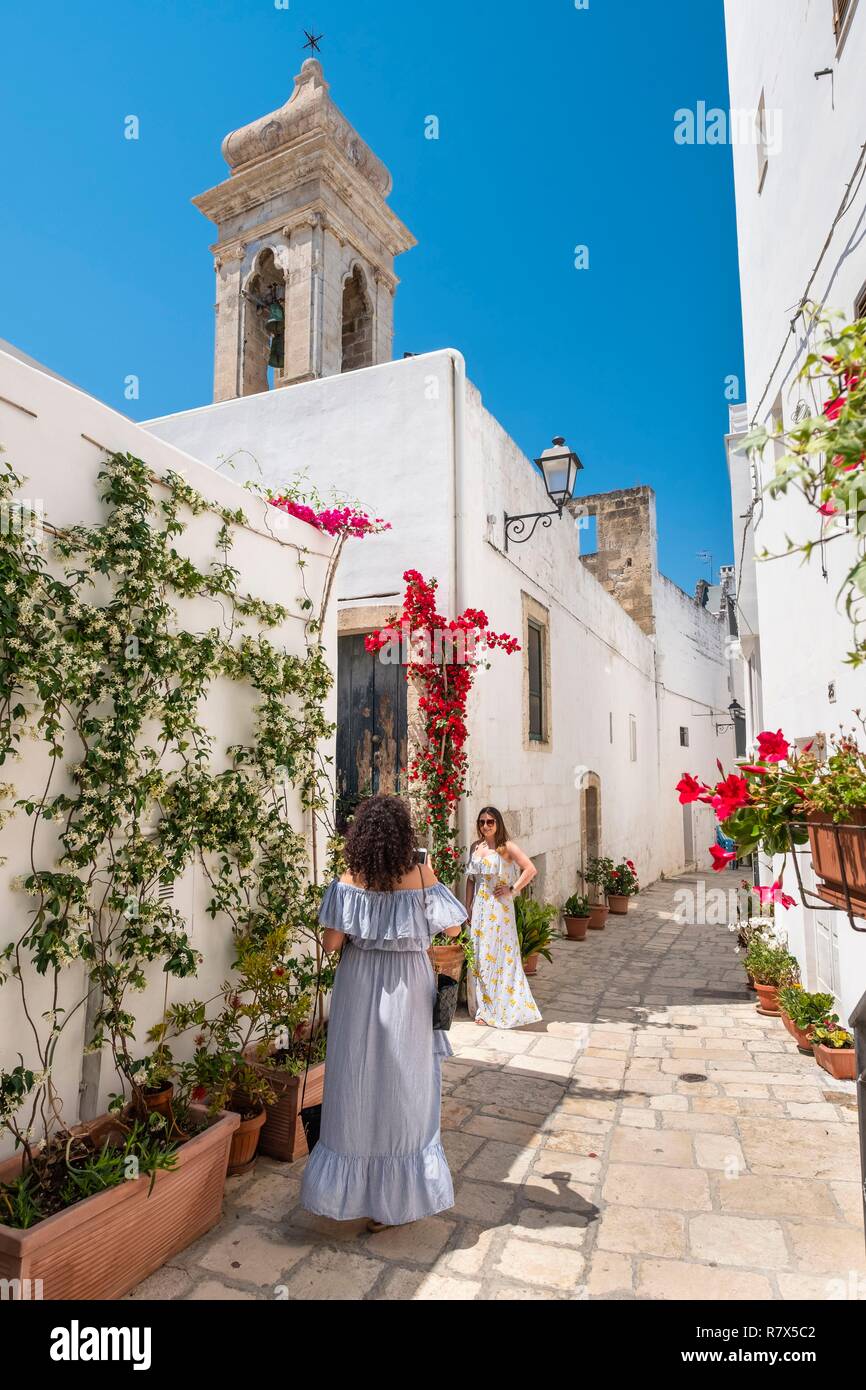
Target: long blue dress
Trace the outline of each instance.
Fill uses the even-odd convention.
[[[347,940],[336,974],[330,1012],[321,1135],[307,1161],[302,1180],[300,1203],[310,1211],[338,1220],[367,1217],[392,1226],[417,1220],[454,1205],[452,1181],[440,1138],[441,1059],[453,1055],[447,1034],[431,1027],[436,987],[427,949],[434,934],[465,921],[466,911],[445,885],[377,893],[335,880],[327,889],[320,910],[321,924],[345,932]]]

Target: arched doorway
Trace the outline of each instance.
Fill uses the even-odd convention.
[[[601,829],[601,789],[599,776],[592,772],[586,772],[582,779],[580,791],[581,861],[581,872],[584,892],[587,888],[585,875],[590,859],[600,856],[602,840]]]
[[[342,346],[341,369],[342,373],[373,365],[373,313],[363,271],[357,264],[344,283],[342,305]]]

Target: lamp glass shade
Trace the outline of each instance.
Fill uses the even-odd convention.
[[[550,447],[536,461],[542,472],[547,493],[555,505],[559,506],[570,500],[574,495],[577,471],[582,466],[576,455],[568,448],[563,439],[557,438]]]

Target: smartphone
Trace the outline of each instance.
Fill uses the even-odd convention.
[[[416,864],[423,865],[427,863],[428,859],[428,850],[425,848],[416,848],[414,855]]]

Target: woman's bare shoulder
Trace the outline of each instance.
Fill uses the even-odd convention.
[[[414,865],[403,876],[397,885],[398,890],[417,889],[422,886],[429,887],[433,885],[438,881],[435,873],[430,865],[426,863],[422,865]]]

